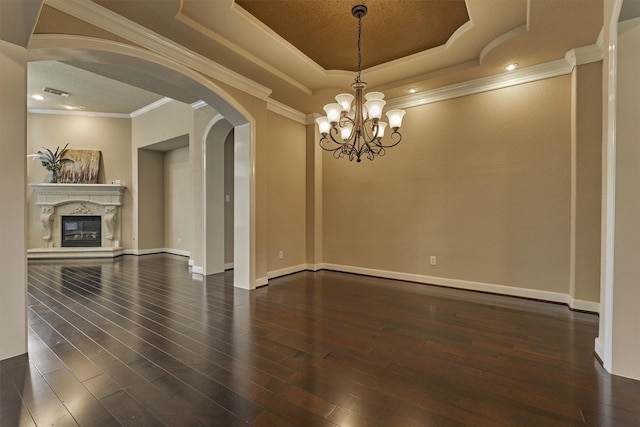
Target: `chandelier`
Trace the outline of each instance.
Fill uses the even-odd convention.
[[[387,112],[388,123],[380,121],[385,103],[384,94],[380,92],[369,92],[363,95],[366,83],[361,81],[361,40],[362,18],[367,12],[367,7],[363,5],[357,5],[352,8],[352,15],[358,19],[358,33],[357,46],[358,62],[357,75],[352,86],[356,96],[348,93],[341,93],[335,97],[337,102],[328,104],[323,107],[327,115],[316,119],[321,137],[319,144],[322,149],[333,152],[334,158],[338,159],[347,156],[351,162],[354,158],[360,163],[362,155],[372,161],[377,156],[384,156],[387,148],[393,147],[401,142],[402,136],[399,131],[405,111],[396,109]],[[391,128],[390,141],[386,143],[382,142],[386,128]],[[355,98],[355,106],[351,106]]]

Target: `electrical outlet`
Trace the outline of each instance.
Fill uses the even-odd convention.
[[[229,203],[231,199],[230,195],[225,195],[225,202],[228,203]]]
[[[281,249],[279,252],[279,259],[283,259],[284,257],[284,253]]]
[[[177,243],[180,244],[182,243],[182,238],[178,237],[180,238],[177,238]]]
[[[435,265],[437,264],[437,260],[436,256],[430,256],[430,265]]]

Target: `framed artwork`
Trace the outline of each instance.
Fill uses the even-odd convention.
[[[101,152],[97,150],[68,149],[64,157],[74,161],[70,162],[63,162],[60,169],[57,183],[71,183],[94,184],[98,184],[98,176]]]

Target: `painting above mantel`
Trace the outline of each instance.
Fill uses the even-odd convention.
[[[57,179],[57,183],[64,183],[97,184],[98,180],[101,152],[98,150],[72,149],[67,149],[64,158],[70,160],[61,164]]]

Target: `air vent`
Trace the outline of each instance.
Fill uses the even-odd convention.
[[[48,87],[44,87],[43,90],[45,92],[53,94],[64,97],[69,97],[70,95],[70,93],[57,89],[52,88]]]

